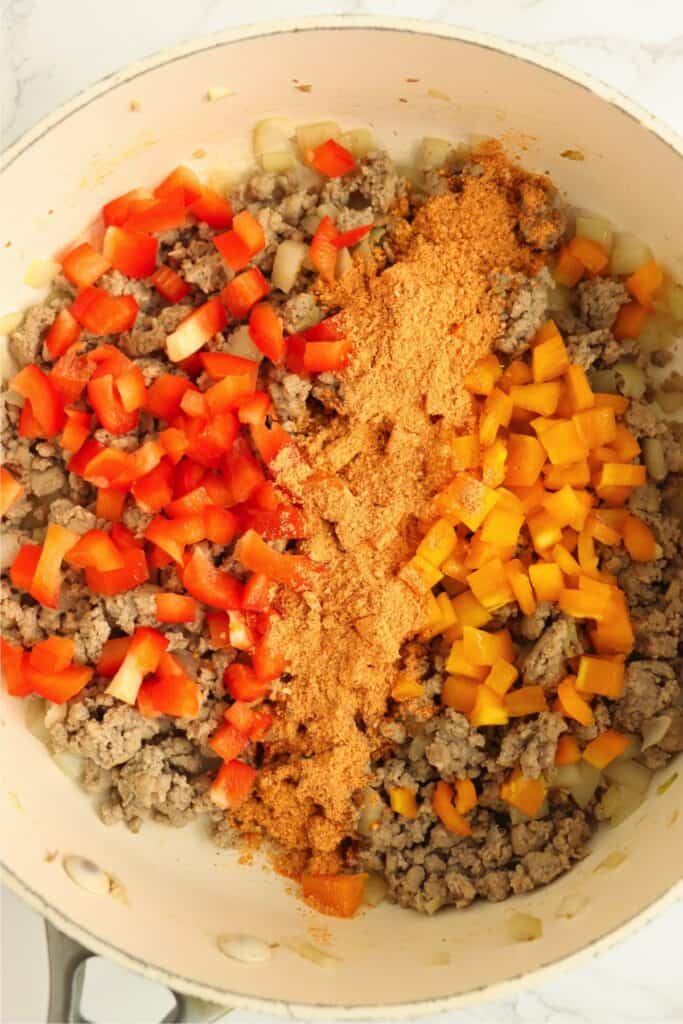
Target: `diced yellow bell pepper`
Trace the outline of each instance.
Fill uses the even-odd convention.
[[[476,680],[460,675],[448,675],[443,683],[441,695],[442,703],[463,714],[469,714],[474,706],[478,689],[480,684]]]
[[[485,542],[482,537],[483,528],[474,534],[470,540],[469,550],[464,563],[469,571],[480,568],[494,559],[502,559],[510,557],[514,552],[514,546],[510,546],[502,547],[496,544],[489,542]]]
[[[468,529],[474,531],[478,529],[498,500],[496,492],[475,478],[463,472],[442,492],[435,498],[435,505],[442,514],[449,519],[464,523]]]
[[[458,539],[454,527],[446,519],[441,518],[432,525],[418,546],[416,554],[437,568],[452,554],[456,547]]]
[[[593,538],[588,531],[583,530],[579,534],[577,548],[578,561],[583,573],[589,576],[594,576],[598,575],[598,561]]]
[[[537,480],[533,485],[520,487],[516,486],[510,488],[512,492],[522,504],[524,512],[528,514],[542,507],[543,501],[546,495],[546,491],[541,480]]]
[[[500,793],[501,797],[505,802],[521,811],[530,817],[536,817],[542,806],[546,796],[547,788],[545,782],[540,778],[533,779],[524,777],[519,767],[516,767],[501,786]]]
[[[465,818],[458,812],[453,804],[454,793],[452,787],[443,781],[439,781],[435,788],[432,805],[434,812],[447,830],[460,835],[466,836],[471,834],[471,827]]]
[[[497,358],[493,355],[487,355],[477,361],[469,372],[464,376],[463,383],[465,389],[474,394],[483,395],[489,395],[503,374],[503,368]]]
[[[467,553],[466,545],[461,546],[459,544],[455,552],[448,558],[444,562],[440,568],[446,578],[457,581],[464,584],[468,575],[470,570],[465,566],[465,560]]]
[[[392,810],[404,817],[411,819],[416,819],[418,812],[418,808],[414,792],[404,787],[396,787],[388,790]]]
[[[528,570],[530,579],[533,586],[537,601],[544,601],[555,602],[564,585],[563,573],[558,565],[551,562],[537,562],[530,565]]]
[[[514,594],[506,577],[501,559],[494,559],[481,568],[468,575],[466,582],[481,604],[489,610],[494,610],[513,600]]]
[[[536,345],[532,352],[532,367],[533,379],[535,383],[543,383],[554,380],[563,375],[570,365],[569,356],[561,336],[558,331],[556,335]]]
[[[430,639],[442,632],[445,627],[443,623],[441,609],[433,593],[429,592],[426,596],[427,602],[427,612],[425,621],[420,633],[423,638]]]
[[[568,616],[579,619],[590,618],[599,621],[603,620],[610,602],[610,595],[604,596],[579,589],[569,589],[565,588],[560,591],[558,602],[560,609]]]
[[[506,661],[498,660],[491,668],[490,672],[483,681],[484,684],[500,696],[504,696],[518,677],[518,671],[512,663]]]
[[[572,418],[581,440],[589,449],[611,444],[617,436],[617,426],[614,411],[607,407],[589,409],[574,414]]]
[[[585,528],[593,537],[593,538],[601,543],[612,546],[619,544],[621,539],[621,534],[610,525],[602,520],[602,517],[597,513],[591,512],[586,519]]]
[[[509,692],[503,697],[503,703],[509,717],[519,717],[542,712],[548,710],[546,695],[542,685],[528,685]]]
[[[507,487],[529,487],[535,484],[546,461],[546,452],[539,440],[535,437],[515,433],[511,433],[508,438],[507,449],[507,459],[504,482]]]
[[[396,702],[401,702],[422,697],[425,691],[423,684],[416,680],[405,675],[396,683],[391,692],[391,696]]]
[[[560,543],[572,554],[576,549],[578,541],[578,535],[577,531],[570,527],[565,527],[562,532],[562,538]]]
[[[490,446],[496,438],[499,428],[509,424],[513,407],[513,400],[500,389],[494,387],[486,399],[479,426],[479,439],[482,446]]]
[[[450,674],[457,675],[480,681],[486,676],[487,672],[486,666],[476,665],[466,657],[464,649],[464,642],[460,639],[453,644],[445,665],[446,671]]]
[[[595,403],[595,398],[584,369],[578,364],[571,364],[565,374],[565,393],[567,397],[570,412],[575,413],[592,407]]]
[[[553,547],[551,551],[551,556],[554,562],[556,562],[560,569],[566,576],[575,577],[581,576],[581,567],[577,561],[566,547],[562,544],[558,544]]]
[[[443,573],[423,557],[416,555],[400,570],[399,577],[412,589],[418,593],[425,593],[438,583],[443,577]]]
[[[547,495],[543,503],[545,509],[557,523],[564,527],[569,525],[576,530],[582,529],[589,511],[589,505],[583,497],[586,492],[579,492],[568,485],[564,485],[560,490]]]
[[[442,627],[439,632],[443,632],[455,626],[457,622],[457,617],[450,596],[444,590],[436,595],[436,601],[441,613]]]
[[[608,393],[594,392],[594,405],[597,407],[611,407],[617,416],[624,415],[628,408],[629,404],[629,399],[620,395]]]
[[[555,381],[546,383],[511,386],[510,397],[516,407],[545,416],[552,416],[556,411],[562,388],[560,383]]]
[[[501,547],[516,546],[524,520],[524,514],[515,512],[498,506],[492,510],[481,529],[482,541]]]
[[[464,435],[454,438],[451,443],[453,469],[457,471],[461,471],[478,468],[480,464],[480,444],[478,435],[470,434],[472,435]]]
[[[475,727],[505,725],[508,721],[508,716],[501,698],[498,694],[482,684],[478,687],[474,706],[468,717],[471,725]]]
[[[518,558],[504,563],[504,570],[514,594],[515,599],[524,615],[534,615],[537,606],[529,576],[522,562]]]
[[[483,450],[481,462],[482,466],[482,482],[490,487],[496,488],[502,484],[506,476],[507,441],[498,436],[493,443]]]
[[[625,596],[622,592],[615,588],[612,595],[612,601],[604,620],[588,631],[593,648],[600,654],[629,654],[634,644],[634,633]]]
[[[562,538],[562,530],[560,524],[545,510],[538,510],[527,517],[527,525],[535,550],[540,553],[547,550],[560,542]]]
[[[478,600],[470,590],[466,590],[452,599],[452,604],[457,620],[458,625],[462,628],[467,625],[478,627],[486,624],[492,618],[491,614]]]
[[[576,688],[579,693],[597,694],[615,700],[622,696],[625,676],[625,666],[622,660],[614,660],[610,657],[601,657],[582,655],[579,662],[576,684]]]
[[[587,487],[591,481],[588,463],[585,459],[577,462],[558,465],[547,465],[544,470],[544,484],[550,490],[558,490],[567,484],[578,489]]]
[[[623,530],[623,541],[629,555],[633,561],[653,561],[657,555],[657,543],[654,533],[647,524],[634,515],[628,515],[624,523]]]
[[[597,490],[608,487],[635,487],[642,486],[646,480],[646,466],[617,463],[605,463],[602,467],[597,485]]]
[[[559,465],[578,462],[585,460],[588,454],[588,448],[581,439],[575,424],[572,420],[559,420],[543,431],[540,440],[547,453],[552,465]]]
[[[490,632],[466,625],[463,630],[463,646],[465,657],[475,665],[493,666],[498,660],[512,661],[514,657],[514,649],[509,631],[505,629],[495,632]]]

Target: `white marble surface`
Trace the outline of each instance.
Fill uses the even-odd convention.
[[[183,40],[241,23],[247,14],[251,22],[277,17],[339,13],[377,13],[437,19],[513,39],[565,60],[612,84],[683,133],[683,4],[678,0],[572,0],[396,0],[392,2],[304,0],[285,4],[272,0],[252,0],[246,5],[226,0],[121,0],[106,5],[89,0],[2,0],[0,30],[0,135],[5,146],[63,100],[130,61]],[[683,903],[678,903],[624,943],[577,969],[560,975],[520,995],[457,1014],[431,1018],[432,1022],[451,1020],[460,1024],[681,1024],[683,1017],[680,941],[683,930]],[[4,1024],[44,1021],[47,987],[44,945],[40,920],[4,890],[1,905],[0,1019]],[[86,1010],[93,1019],[139,1024],[158,1019],[168,1008],[162,997],[136,978],[121,979],[121,973],[105,966],[94,975],[86,989]],[[243,1024],[267,1024],[266,1018],[237,1012],[228,1019]]]

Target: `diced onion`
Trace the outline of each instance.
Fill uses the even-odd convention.
[[[675,772],[670,776],[663,782],[657,786],[657,794],[662,795],[667,792],[676,781],[678,777],[678,772]]]
[[[314,235],[322,219],[320,215],[315,212],[311,212],[304,217],[301,223],[302,229],[309,235]]]
[[[442,167],[446,162],[453,149],[453,144],[448,140],[440,138],[430,137],[425,137],[422,141],[418,149],[415,162],[418,169],[423,171],[435,169]]]
[[[507,922],[507,928],[509,936],[514,942],[525,942],[537,940],[542,936],[543,930],[542,920],[534,915],[518,912],[510,917]]]
[[[294,134],[294,124],[289,118],[281,117],[273,117],[258,121],[253,130],[253,149],[256,156],[288,150],[288,141]]]
[[[609,818],[611,826],[615,827],[621,823],[639,808],[643,802],[644,795],[627,786],[616,783],[613,783],[607,790],[601,800],[601,808],[606,817]]]
[[[587,238],[599,243],[605,248],[608,253],[611,251],[613,243],[613,232],[611,224],[603,218],[583,213],[578,213],[576,217],[575,226],[576,235],[579,237]]]
[[[603,393],[616,394],[618,390],[616,376],[614,368],[602,369],[595,369],[591,368],[586,372],[592,389],[597,392]]]
[[[644,766],[633,760],[621,761],[615,760],[604,768],[604,775],[612,782],[633,790],[638,793],[643,794],[647,791],[652,777],[652,772]]]
[[[55,261],[42,259],[38,259],[31,262],[24,276],[24,284],[30,287],[38,289],[43,288],[50,284],[52,281],[61,270],[61,264]]]
[[[363,903],[372,907],[376,907],[383,902],[388,891],[388,885],[386,881],[382,876],[375,873],[370,873],[365,883]]]
[[[281,242],[276,251],[271,275],[271,279],[274,286],[284,292],[289,293],[295,283],[304,261],[308,252],[308,247],[304,243],[288,239]]]
[[[23,314],[20,312],[15,312],[6,314],[0,317],[0,335],[6,336],[12,333],[20,324],[23,318]]]
[[[619,275],[625,275],[630,274],[653,258],[652,251],[648,245],[631,233],[626,232],[614,234],[613,246],[610,259],[610,269],[612,274]]]
[[[660,438],[645,438],[642,442],[643,451],[645,463],[649,474],[655,482],[660,482],[664,480],[668,474],[668,468],[666,462],[663,446]]]
[[[578,763],[555,766],[549,776],[548,782],[551,788],[570,788],[580,783],[581,779]]]
[[[248,161],[216,166],[210,169],[207,174],[207,186],[223,197],[232,189],[253,173],[253,167]]]
[[[619,390],[625,397],[638,399],[642,397],[645,392],[646,386],[645,374],[642,368],[631,362],[623,360],[614,365],[614,369],[621,378],[621,383]]]
[[[676,339],[674,326],[670,318],[659,314],[655,314],[647,317],[637,341],[640,350],[644,352],[651,352],[672,347]]]
[[[238,327],[230,334],[227,345],[225,350],[233,355],[257,361],[263,360],[263,355],[254,343],[249,333],[249,328],[246,324]]]
[[[336,222],[340,212],[339,208],[330,203],[321,203],[316,209],[316,213],[322,218],[326,216],[330,217],[330,219]]]
[[[601,776],[600,771],[585,761],[579,761],[576,766],[579,772],[580,778],[578,782],[570,788],[570,794],[579,807],[585,809],[593,798],[599,783]]]
[[[344,247],[338,251],[336,260],[335,273],[336,279],[340,279],[348,273],[352,266],[352,259],[348,248]]]
[[[278,174],[282,174],[292,169],[296,166],[296,158],[291,150],[284,150],[280,151],[264,153],[260,157],[260,162],[264,172]]]
[[[324,121],[298,126],[296,129],[296,135],[297,143],[303,155],[306,150],[315,148],[331,138],[338,140],[341,134],[339,126],[336,122],[330,121]]]
[[[340,143],[351,152],[354,157],[359,160],[362,159],[375,149],[375,142],[372,133],[369,129],[362,128],[350,130],[343,133],[340,138]]]

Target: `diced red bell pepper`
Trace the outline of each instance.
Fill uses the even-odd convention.
[[[164,452],[174,466],[176,465],[187,451],[189,446],[189,442],[184,432],[177,428],[169,427],[164,430],[159,432],[158,437],[159,442],[162,447]]]
[[[28,656],[21,646],[13,645],[0,636],[0,665],[7,692],[12,696],[23,697],[33,693],[32,688],[27,679],[25,669],[27,665]]]
[[[63,308],[58,313],[45,338],[45,346],[51,359],[56,359],[60,356],[73,344],[78,340],[82,330],[80,325],[67,308]]]
[[[116,523],[111,528],[111,536],[113,541],[120,551],[135,550],[139,550],[141,546],[132,531],[122,523]]]
[[[49,379],[65,405],[78,401],[81,396],[93,371],[93,365],[87,357],[79,354],[73,349],[69,349],[57,359],[49,375]]]
[[[88,466],[99,453],[105,451],[105,446],[92,438],[87,440],[71,458],[67,464],[67,471],[83,477]]]
[[[64,424],[65,419],[62,400],[51,379],[36,364],[29,364],[16,375],[11,381],[10,387],[31,402],[32,413],[44,432],[44,437],[52,437],[60,432]]]
[[[164,198],[174,195],[179,189],[182,193],[182,197],[186,206],[190,206],[202,196],[202,187],[197,174],[185,165],[179,165],[155,188],[154,195],[159,198]]]
[[[203,483],[213,503],[219,506],[227,506],[233,504],[233,498],[231,489],[229,484],[220,473],[214,472],[209,472],[204,478]]]
[[[205,509],[209,508],[214,504],[204,485],[200,486],[189,491],[169,503],[164,510],[167,515],[172,518],[203,514]]]
[[[336,227],[329,216],[325,216],[320,223],[311,242],[310,251],[310,258],[313,265],[323,279],[328,282],[332,282],[335,278],[337,251],[336,241],[338,234]]]
[[[128,636],[114,638],[108,639],[104,644],[99,658],[96,665],[96,674],[105,678],[113,678],[121,665],[131,644],[131,637]]]
[[[271,650],[267,640],[265,638],[256,648],[252,656],[252,665],[257,679],[263,682],[271,682],[280,676],[285,671],[286,663],[284,656]]]
[[[240,701],[235,701],[224,713],[224,720],[229,723],[237,730],[248,737],[254,718],[255,713],[248,703]]]
[[[173,717],[196,718],[199,712],[200,702],[200,692],[198,684],[185,675],[177,676],[153,677],[142,683],[137,696],[139,711],[146,717],[156,717],[159,713]]]
[[[222,300],[234,319],[244,319],[252,307],[270,291],[270,286],[258,268],[254,267],[239,274],[223,288],[220,294]]]
[[[255,504],[249,504],[236,509],[244,528],[254,530],[266,540],[298,539],[306,536],[305,522],[302,514],[295,506],[283,501],[273,509],[265,508],[260,508]]]
[[[186,205],[184,200],[183,189],[175,189],[163,197],[151,202],[147,200],[132,201],[129,208],[129,214],[122,226],[131,232],[140,233],[158,233],[183,226],[186,220]]]
[[[205,393],[206,401],[211,414],[224,413],[237,407],[240,400],[254,392],[255,383],[252,371],[246,373],[229,375],[224,377],[211,386]]]
[[[220,611],[207,612],[207,623],[209,630],[209,634],[211,645],[214,649],[224,649],[230,646],[229,635],[229,622],[227,613]]]
[[[241,606],[242,587],[238,580],[228,573],[217,568],[205,552],[200,547],[195,547],[183,573],[183,584],[189,593],[203,603],[212,607],[224,610],[238,610]]]
[[[311,150],[306,152],[306,156],[311,165],[320,173],[330,178],[339,177],[355,169],[356,165],[355,159],[350,151],[331,138]]]
[[[134,704],[144,677],[156,671],[161,657],[168,645],[168,639],[156,630],[146,627],[137,627],[134,633],[121,665],[112,679],[105,692],[129,704]]]
[[[253,651],[255,644],[255,639],[244,615],[239,611],[231,611],[228,612],[230,645],[237,650],[248,652]]]
[[[137,188],[126,193],[105,204],[102,210],[104,222],[106,226],[113,225],[122,225],[128,218],[130,211],[131,203],[141,200],[153,200],[152,193],[148,190],[141,188]]]
[[[344,336],[340,326],[338,315],[326,318],[317,324],[307,329],[303,333],[303,337],[308,341],[330,341],[341,340]]]
[[[29,660],[25,668],[26,681],[33,691],[53,703],[61,704],[71,699],[83,689],[93,677],[94,671],[90,666],[72,665],[60,671],[39,671],[32,667]]]
[[[256,305],[251,309],[249,323],[249,335],[258,349],[273,362],[279,362],[283,355],[285,348],[282,320],[269,303],[263,302]]]
[[[121,551],[124,562],[124,568],[107,572],[94,568],[87,568],[85,571],[87,587],[94,593],[110,596],[125,592],[147,581],[149,577],[149,573],[144,550],[140,547]]]
[[[233,219],[233,210],[229,200],[223,198],[217,193],[206,186],[202,186],[201,195],[189,206],[189,212],[199,220],[205,222],[211,227],[217,229],[225,229],[231,226]]]
[[[209,415],[209,410],[203,393],[193,386],[186,391],[181,400],[180,408],[183,413],[192,418],[198,418],[207,419]]]
[[[85,242],[67,253],[62,260],[62,269],[65,276],[79,288],[86,288],[90,286],[111,268],[112,264],[106,254],[99,253],[90,243]]]
[[[177,498],[181,497],[200,485],[206,475],[206,469],[200,465],[188,458],[183,458],[174,469],[173,488],[174,497]]]
[[[277,582],[285,584],[297,589],[304,589],[318,568],[306,556],[286,554],[274,551],[254,530],[249,530],[239,539],[235,548],[235,557],[245,569],[254,572],[262,572]]]
[[[162,264],[154,272],[151,276],[150,281],[161,295],[169,302],[174,304],[178,302],[190,292],[190,287],[176,271],[169,267]]]
[[[184,550],[187,545],[196,544],[205,539],[205,526],[203,516],[189,515],[184,517],[172,520],[157,516],[149,523],[145,531],[145,538],[155,544],[164,551],[178,564],[182,564],[184,556]]]
[[[81,476],[96,487],[128,486],[133,475],[132,458],[130,454],[119,449],[105,447],[95,454],[83,469]]]
[[[100,487],[97,492],[95,513],[98,518],[113,522],[120,520],[123,513],[126,499],[126,495],[125,491],[111,487]]]
[[[177,414],[180,408],[180,403],[185,392],[192,384],[186,377],[172,374],[162,374],[148,387],[144,407],[145,411],[156,418],[168,421]]]
[[[221,256],[235,274],[245,268],[252,257],[249,248],[234,230],[229,230],[219,235],[215,235],[212,240]]]
[[[29,657],[30,666],[40,672],[59,672],[68,667],[73,660],[75,652],[75,644],[73,639],[68,637],[52,636],[34,646],[31,650]]]
[[[240,423],[247,424],[259,425],[263,424],[271,409],[271,400],[269,395],[264,392],[255,392],[254,394],[245,396],[239,400],[237,408],[237,415]]]
[[[217,775],[210,788],[210,798],[215,805],[225,810],[237,810],[245,801],[253,788],[256,776],[256,769],[238,760],[233,760],[222,764]]]
[[[23,438],[33,439],[45,436],[44,432],[39,422],[35,416],[30,401],[26,398],[21,409],[18,427],[18,435]]]
[[[89,403],[95,412],[102,426],[110,433],[114,435],[122,435],[134,430],[137,425],[138,419],[138,410],[126,411],[120,398],[117,394],[114,387],[114,379],[110,373],[106,375],[91,378],[87,386]]]
[[[20,547],[10,567],[10,579],[12,586],[19,590],[29,591],[33,580],[42,549],[40,545],[29,543]]]
[[[227,545],[231,542],[238,530],[238,520],[234,513],[229,510],[218,506],[212,505],[204,510],[205,533],[206,539],[213,543],[221,545]]]
[[[165,451],[159,440],[148,439],[136,450],[130,454],[131,468],[132,479],[138,479],[147,475],[161,463],[165,456]]]
[[[255,386],[259,370],[259,365],[256,361],[221,352],[200,352],[200,358],[202,366],[213,380],[218,381],[227,376],[240,376],[249,375],[253,380]]]
[[[307,372],[311,373],[335,371],[343,369],[347,364],[351,348],[351,342],[346,340],[326,342],[307,342],[303,359],[304,367]]]
[[[239,425],[235,416],[229,412],[213,413],[208,421],[188,419],[188,424],[185,429],[189,442],[187,453],[188,458],[203,467],[216,467],[223,453],[230,448],[238,433]],[[214,498],[214,503],[222,503]]]
[[[306,340],[304,336],[299,334],[287,336],[284,360],[286,366],[289,371],[301,376],[305,376],[306,372],[304,368],[303,359],[306,346]]]
[[[50,523],[47,529],[41,552],[29,592],[35,600],[47,607],[56,608],[58,603],[62,577],[62,562],[66,554],[80,539],[78,534],[55,523]]]
[[[103,252],[105,257],[114,268],[129,278],[144,278],[149,276],[155,271],[158,246],[158,240],[146,234],[138,234],[120,226],[109,226],[105,233],[103,243]]]
[[[171,593],[157,593],[156,598],[156,616],[159,622],[170,623],[182,623],[195,622],[197,604],[194,599],[186,595]]]
[[[110,375],[116,378],[134,365],[130,359],[117,347],[107,342],[99,345],[88,353],[88,359],[94,364],[92,376],[94,378]]]
[[[249,744],[249,738],[228,721],[223,721],[209,739],[208,744],[215,753],[225,761],[231,761],[239,756]]]
[[[362,240],[371,230],[373,226],[371,222],[338,234],[335,241],[337,249],[352,247]]]
[[[14,504],[21,498],[25,491],[25,487],[15,479],[9,471],[3,467],[0,467],[0,515],[5,515]]]
[[[155,512],[161,510],[172,500],[173,494],[172,482],[173,472],[173,466],[165,457],[152,471],[134,481],[131,489],[136,502],[140,508],[148,512]]]
[[[234,662],[225,669],[224,676],[224,682],[231,696],[236,700],[250,703],[261,699],[267,694],[271,683],[267,680],[260,680],[250,665]]]
[[[196,309],[185,318],[174,332],[169,335],[166,340],[167,353],[170,360],[177,363],[195,352],[225,328],[227,319],[224,306],[219,298],[215,297]]]
[[[232,492],[234,503],[240,503],[248,501],[254,491],[264,483],[265,479],[263,472],[258,462],[245,445],[239,444],[240,438],[233,446],[232,450],[224,456],[223,463],[224,471]]]
[[[124,568],[124,559],[120,551],[113,542],[109,534],[100,529],[91,529],[81,536],[77,542],[65,556],[66,562],[73,567],[80,568],[95,567],[102,571],[107,572]]]
[[[249,738],[255,741],[260,741],[268,732],[272,726],[273,720],[273,716],[265,712],[257,711],[254,714],[254,719],[249,734]]]
[[[60,438],[60,444],[63,448],[72,453],[77,452],[87,439],[90,433],[91,425],[91,415],[87,412],[71,408],[65,408],[66,422]]]
[[[266,612],[270,610],[271,599],[274,586],[271,580],[264,573],[252,573],[244,585],[242,606],[246,611],[253,611]]]
[[[250,425],[250,431],[253,442],[262,459],[266,464],[270,464],[276,456],[284,447],[293,443],[293,439],[278,422],[272,421],[269,426],[265,423]]]
[[[247,247],[252,257],[259,253],[265,246],[266,242],[264,230],[262,226],[256,218],[247,210],[243,210],[234,216],[233,223],[233,229]]]
[[[114,296],[102,288],[86,287],[77,295],[71,307],[71,313],[80,324],[91,333],[97,336],[117,334],[130,329],[135,323],[138,312],[137,301],[130,295]]]

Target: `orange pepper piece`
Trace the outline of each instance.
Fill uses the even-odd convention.
[[[555,335],[537,344],[532,350],[532,371],[534,383],[542,383],[553,380],[561,376],[568,370],[570,363],[568,352],[560,334],[555,327]]]
[[[471,779],[466,778],[456,780],[455,785],[455,807],[457,812],[462,815],[465,815],[475,807],[478,801],[476,790],[474,785]]]
[[[605,247],[592,239],[577,236],[568,243],[569,251],[592,274],[600,274],[609,265],[609,258]]]
[[[344,918],[351,918],[361,905],[363,899],[365,883],[368,876],[365,872],[352,875],[303,875],[302,880],[303,897],[317,909],[324,913]]]
[[[533,586],[537,601],[556,601],[564,585],[563,573],[558,565],[550,562],[538,562],[530,565],[528,571],[530,580]]]
[[[491,666],[501,659],[508,661],[512,661],[514,657],[514,650],[510,633],[506,628],[494,633],[469,626],[465,626],[463,632],[463,644],[465,657],[473,664],[479,666]]]
[[[637,302],[632,302],[621,306],[612,327],[612,333],[617,340],[636,339],[640,336],[647,316],[647,309]]]
[[[485,686],[492,690],[500,696],[504,696],[518,677],[518,671],[512,663],[502,660],[498,660],[491,668],[490,672],[483,681]]]
[[[565,374],[565,392],[571,412],[575,413],[592,407],[595,403],[595,397],[584,369],[578,364],[571,364]]]
[[[470,724],[476,727],[500,725],[506,724],[508,720],[508,715],[500,695],[482,684],[478,688],[474,706],[469,715]]]
[[[515,599],[514,594],[510,586],[504,571],[502,560],[498,558],[492,560],[484,566],[467,576],[466,581],[475,596],[482,605],[492,611]]]
[[[569,734],[560,735],[557,746],[554,763],[558,766],[577,763],[581,758],[581,753],[577,739],[573,736]]]
[[[612,699],[618,699],[622,696],[624,683],[625,669],[623,661],[616,661],[609,658],[583,655],[580,659],[577,675],[576,688],[578,692],[583,693],[597,694]]]
[[[445,680],[442,687],[441,698],[444,704],[463,714],[469,714],[474,707],[479,686],[475,680],[461,675],[448,675]]]
[[[548,708],[545,691],[541,685],[531,685],[521,687],[506,694],[502,700],[509,717],[518,717],[546,711]]]
[[[402,787],[396,787],[388,790],[392,810],[396,813],[410,819],[415,819],[418,813],[418,809],[414,793],[409,789]]]
[[[607,766],[614,759],[624,753],[630,743],[629,737],[612,729],[608,729],[589,743],[583,753],[584,760],[600,770]]]
[[[568,245],[563,245],[558,255],[554,270],[554,277],[557,283],[569,288],[573,288],[581,279],[585,271],[585,266],[570,249]]]
[[[545,783],[541,778],[536,779],[526,778],[519,767],[514,769],[502,785],[500,791],[501,798],[506,802],[531,817],[536,817],[545,799],[547,790]]]
[[[635,561],[650,561],[656,559],[657,547],[656,538],[650,527],[637,517],[633,515],[628,515],[622,529],[624,545],[631,559]]]
[[[471,827],[463,815],[458,812],[453,804],[453,788],[442,780],[436,783],[433,799],[433,808],[435,813],[447,830],[466,837],[471,834]]]
[[[640,305],[647,308],[652,306],[655,294],[662,284],[664,277],[662,269],[654,260],[650,260],[635,271],[625,281],[626,287]]]
[[[529,576],[522,563],[518,558],[505,563],[504,568],[507,578],[519,607],[524,615],[533,615],[536,610],[536,602]]]
[[[589,704],[576,691],[576,676],[567,676],[559,683],[557,691],[558,700],[565,716],[575,719],[582,725],[591,725],[594,719],[593,712]]]
[[[463,379],[464,388],[474,394],[483,395],[489,395],[503,374],[503,369],[497,358],[492,355],[487,355],[476,362],[472,368]]]
[[[504,481],[506,486],[529,487],[536,483],[546,459],[545,449],[537,438],[530,436],[515,433],[511,433],[508,438],[507,459]]]

